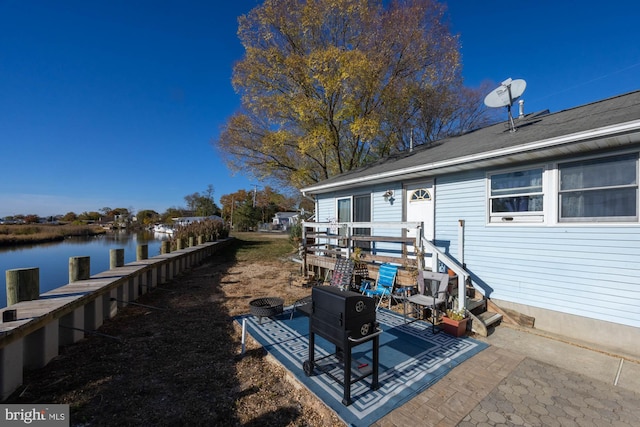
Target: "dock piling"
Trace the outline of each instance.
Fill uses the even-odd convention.
[[[19,302],[39,299],[40,290],[39,277],[39,268],[25,268],[23,269],[18,269],[6,270],[6,284],[7,306],[10,306]]]

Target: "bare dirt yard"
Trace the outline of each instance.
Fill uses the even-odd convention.
[[[241,349],[241,331],[232,316],[249,312],[249,301],[260,296],[278,296],[285,299],[285,306],[311,293],[300,274],[300,265],[287,260],[294,249],[285,237],[243,233],[227,248],[190,271],[142,296],[137,303],[146,305],[128,305],[98,330],[101,335],[91,335],[79,342],[61,349],[59,355],[42,369],[26,372],[23,385],[5,403],[50,403],[70,404],[72,425],[83,426],[199,426],[330,426],[343,424],[325,405],[302,387],[256,343],[250,339],[244,357],[239,356]]]

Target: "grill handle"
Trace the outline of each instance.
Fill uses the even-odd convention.
[[[361,338],[357,339],[355,339],[351,337],[348,338],[350,342],[358,343],[366,341],[376,336],[381,334],[383,331],[382,329],[378,328],[376,328],[376,332],[373,333]]]

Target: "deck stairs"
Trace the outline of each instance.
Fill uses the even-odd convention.
[[[489,335],[495,327],[502,321],[503,315],[499,313],[487,310],[487,300],[485,299],[468,298],[466,304],[469,316],[471,321],[470,324],[471,331],[481,336],[485,337]]]
[[[501,323],[527,328],[534,328],[535,318],[517,312],[512,310],[500,307],[491,300],[480,295],[476,297],[474,289],[467,288],[467,295],[466,306],[471,320],[469,328],[475,333],[481,336],[488,336],[493,330],[497,326]]]

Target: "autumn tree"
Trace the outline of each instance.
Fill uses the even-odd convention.
[[[39,216],[35,214],[29,214],[24,216],[24,222],[27,224],[35,224],[39,222]]]
[[[253,197],[253,193],[245,190],[239,190],[234,193],[221,196],[220,200],[223,207],[222,212],[223,218],[232,225],[234,230],[239,231],[245,231],[257,226],[260,221],[260,209],[254,206]]]
[[[149,225],[159,221],[160,219],[160,214],[153,210],[140,210],[137,214],[137,218],[138,222],[144,225]]]
[[[220,208],[216,205],[213,197],[214,191],[213,185],[209,184],[206,190],[202,194],[198,192],[185,196],[185,201],[189,210],[193,212],[197,216],[203,216],[220,215]]]
[[[458,38],[451,34],[444,20],[445,7],[432,0],[397,0],[389,3],[378,0],[268,0],[239,19],[239,37],[245,49],[245,56],[234,67],[232,83],[241,97],[242,108],[229,119],[215,144],[231,168],[247,172],[261,179],[272,179],[286,186],[301,187],[356,168],[414,144],[426,143],[457,127],[473,127],[477,121],[462,121],[466,91],[462,84]]]
[[[61,219],[64,221],[71,222],[76,220],[77,218],[77,214],[71,211],[72,212],[67,212]]]
[[[98,212],[94,211],[86,212],[86,211],[78,215],[77,219],[81,221],[98,221],[102,215]]]
[[[257,186],[250,190],[241,189],[233,193],[221,196],[220,201],[222,205],[222,215],[224,219],[234,225],[234,229],[255,227],[260,223],[270,223],[276,212],[285,211],[296,211],[299,204],[298,197],[291,197],[277,191],[268,185],[263,188]]]

